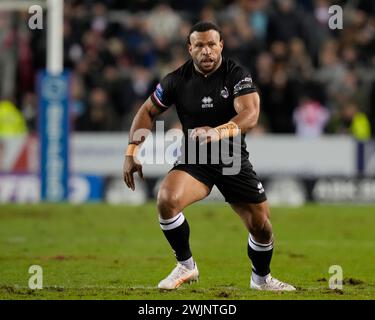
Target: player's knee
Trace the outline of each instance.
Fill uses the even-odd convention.
[[[271,241],[272,241],[273,235],[272,226],[268,218],[261,220],[256,223],[253,223],[250,228],[250,232],[254,238],[258,241],[262,243],[267,243]]]
[[[160,190],[157,197],[157,205],[159,213],[162,218],[167,219],[171,218],[176,215],[180,212],[182,208],[180,207],[181,205],[180,197],[174,193],[166,190]]]

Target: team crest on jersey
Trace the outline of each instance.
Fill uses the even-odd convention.
[[[213,108],[213,99],[210,97],[203,97],[201,101],[202,101],[202,108]]]
[[[227,88],[228,87],[224,87],[223,91],[222,89],[221,92],[221,96],[226,99],[227,98],[229,97],[229,92]]]

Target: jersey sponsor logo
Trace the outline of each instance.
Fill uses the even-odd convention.
[[[258,190],[258,192],[261,193],[259,194],[264,193],[264,188],[261,182],[259,182],[257,186]]]
[[[213,99],[210,97],[203,97],[201,101],[202,101],[202,108],[213,108]]]
[[[234,94],[236,94],[242,90],[248,88],[253,88],[253,83],[252,78],[248,76],[238,82],[234,87]]]
[[[223,87],[225,88],[221,90],[221,96],[226,99],[227,98],[229,97],[229,92],[227,88],[228,87]]]

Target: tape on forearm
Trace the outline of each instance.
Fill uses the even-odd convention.
[[[130,156],[135,157],[138,149],[138,145],[133,143],[130,143],[127,148],[125,156]]]
[[[240,130],[238,126],[235,122],[231,121],[229,121],[229,122],[222,125],[218,126],[214,128],[217,132],[219,136],[219,140],[223,139],[224,138],[232,137],[238,135],[240,132]]]

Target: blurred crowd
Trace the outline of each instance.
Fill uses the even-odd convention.
[[[132,118],[142,103],[151,93],[161,78],[181,65],[189,58],[186,48],[186,37],[192,25],[199,20],[213,21],[222,28],[224,40],[224,55],[233,58],[249,69],[259,89],[262,113],[258,126],[253,130],[254,134],[270,133],[294,133],[308,138],[327,133],[351,134],[360,140],[367,140],[374,134],[375,122],[375,1],[365,0],[332,1],[326,0],[173,0],[169,1],[133,0],[82,1],[66,0],[64,11],[64,66],[72,71],[72,124],[75,131],[110,131],[129,130]],[[0,12],[0,94],[3,101],[11,101],[23,115],[29,131],[36,131],[37,103],[35,76],[38,70],[45,68],[46,56],[46,30],[30,30],[25,22],[29,16],[27,12]],[[342,30],[329,28],[329,6],[336,4],[344,9]],[[168,110],[161,118],[165,120],[167,128],[179,126],[175,112]]]

